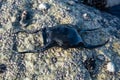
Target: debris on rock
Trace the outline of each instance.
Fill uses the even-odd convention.
[[[21,17],[20,24],[22,27],[26,27],[28,24],[28,16],[29,18],[28,13],[25,9],[22,13]]]

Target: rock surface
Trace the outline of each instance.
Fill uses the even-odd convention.
[[[0,79],[3,80],[119,80],[120,78],[120,20],[116,17],[104,12],[102,12],[91,7],[86,6],[80,3],[75,3],[78,1],[74,0],[0,0],[0,64],[5,64],[7,67],[7,71],[4,73],[0,74]],[[43,46],[43,41],[42,37],[41,32],[34,34],[21,33],[17,35],[11,34],[14,30],[22,28],[26,30],[36,30],[43,27],[51,27],[58,24],[71,24],[76,25],[79,27],[76,29],[91,29],[98,28],[99,26],[100,29],[95,31],[84,33],[82,36],[85,41],[90,44],[98,44],[103,42],[107,39],[110,39],[109,43],[102,47],[90,50],[88,49],[74,48],[65,50],[61,48],[55,47],[52,48],[48,50],[43,53],[39,53],[33,54],[34,53],[22,54],[18,54],[13,51],[14,50],[22,51],[27,50],[32,50],[37,49]],[[24,10],[28,11],[30,17],[29,18],[29,23],[26,27],[22,27],[19,22],[20,22],[20,17],[22,13]],[[111,60],[114,65],[115,69],[115,72],[111,74],[107,70],[106,66],[108,62],[110,62]],[[46,3],[50,5],[49,9],[47,11],[43,11],[39,10],[39,4],[41,3]],[[91,63],[89,67],[89,64],[88,65],[86,69],[84,62],[89,61],[87,63]],[[87,14],[87,18],[83,18],[83,14]],[[93,60],[86,60],[89,59],[94,59],[94,62],[90,62]],[[94,67],[91,66],[92,63]]]

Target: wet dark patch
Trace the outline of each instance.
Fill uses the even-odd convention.
[[[4,64],[0,64],[0,73],[4,73],[7,69],[7,66]]]
[[[116,5],[116,6],[111,7],[107,9],[107,12],[119,18],[120,20],[120,5]]]
[[[95,62],[97,61],[93,58],[87,58],[89,59],[85,60],[84,64],[85,68],[89,71],[91,76],[93,75],[93,71],[95,70],[96,64]]]
[[[101,10],[104,10],[107,3],[107,1],[105,0],[83,0],[83,3],[90,6],[94,7]]]

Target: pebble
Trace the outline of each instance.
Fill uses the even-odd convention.
[[[16,17],[14,16],[12,17],[11,18],[11,22],[15,22],[16,21]]]
[[[112,72],[110,73],[114,73],[115,72],[115,68],[114,63],[110,62],[108,62],[107,65],[107,71]]]
[[[42,10],[48,10],[50,6],[46,3],[42,3],[39,5],[39,9]]]
[[[24,80],[30,80],[30,79],[26,77]]]
[[[97,56],[98,59],[102,61],[105,61],[105,56],[101,54]]]
[[[84,13],[83,16],[84,19],[87,20],[91,17],[86,13]]]
[[[68,4],[71,5],[75,5],[75,1],[68,1]]]

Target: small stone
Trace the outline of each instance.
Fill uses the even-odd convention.
[[[98,59],[102,61],[105,61],[105,56],[101,54],[97,56]]]
[[[7,69],[6,65],[4,64],[0,64],[0,73],[4,73]]]
[[[75,1],[68,1],[68,4],[71,5],[75,5]]]
[[[110,73],[114,73],[115,72],[115,68],[114,63],[110,62],[108,62],[107,65],[107,71],[112,72]]]
[[[11,22],[15,22],[16,21],[16,17],[14,16],[12,17],[11,18]]]
[[[24,80],[30,80],[30,79],[26,77]]]
[[[89,15],[86,13],[84,13],[83,16],[84,19],[87,20],[89,19]]]
[[[48,10],[50,6],[46,3],[42,3],[39,5],[39,9],[42,10]]]

